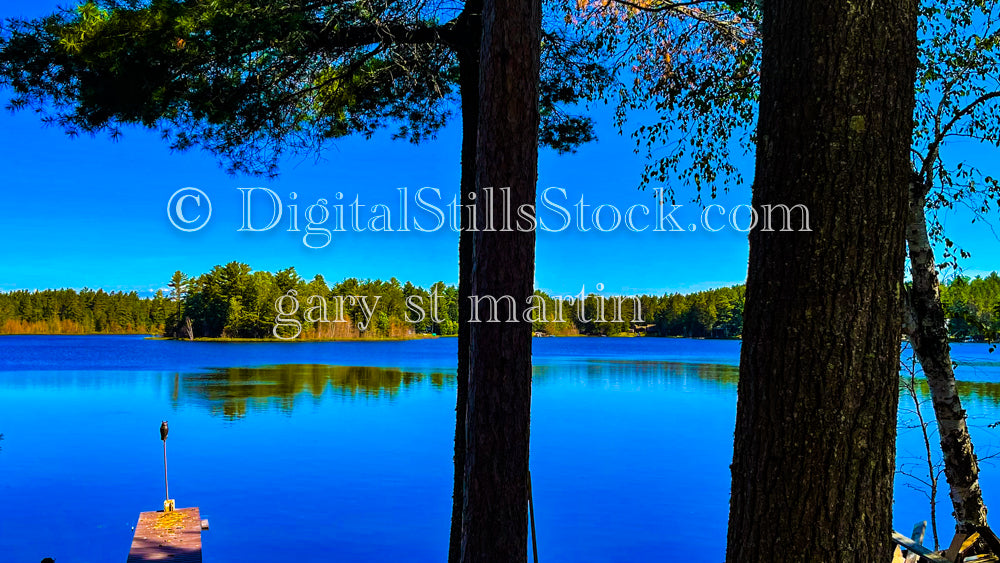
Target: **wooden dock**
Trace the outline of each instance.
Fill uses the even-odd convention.
[[[207,529],[207,521],[201,520],[199,507],[178,509],[170,512],[157,511],[140,513],[127,563],[134,563],[156,561],[168,561],[172,563],[202,563],[202,548],[201,533],[203,529]]]

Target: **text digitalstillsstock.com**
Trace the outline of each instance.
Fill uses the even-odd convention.
[[[237,232],[263,232],[281,228],[291,233],[301,233],[301,243],[312,250],[329,247],[337,232],[411,232],[432,233],[447,228],[457,233],[466,225],[466,231],[499,232],[522,232],[541,231],[557,233],[569,230],[607,233],[622,229],[634,232],[749,231],[753,230],[811,232],[809,210],[804,204],[761,205],[759,211],[747,203],[728,208],[713,203],[701,209],[695,221],[684,226],[684,205],[670,203],[664,188],[653,189],[655,201],[652,207],[638,203],[623,209],[611,203],[592,204],[582,195],[572,198],[564,188],[552,187],[539,191],[538,204],[512,205],[510,188],[483,188],[480,195],[469,194],[470,202],[460,203],[457,195],[447,202],[438,188],[426,187],[411,192],[407,187],[398,188],[398,201],[391,206],[385,203],[365,203],[357,193],[351,201],[341,192],[334,193],[331,199],[321,198],[304,206],[293,191],[284,198],[268,187],[237,188],[241,195],[241,223]],[[212,212],[211,201],[206,192],[189,186],[174,192],[167,203],[167,216],[176,229],[188,232],[200,230],[209,222]],[[260,220],[261,215],[270,217],[265,222]]]
[[[611,203],[589,204],[583,194],[574,199],[562,188],[552,187],[539,191],[537,204],[512,205],[511,188],[484,188],[468,196],[469,202],[461,203],[457,195],[447,202],[438,189],[426,186],[411,193],[407,187],[397,188],[398,198],[393,207],[384,203],[363,203],[359,194],[349,201],[341,191],[304,206],[293,191],[284,197],[268,187],[240,188],[241,222],[237,232],[266,232],[283,227],[288,233],[301,233],[301,243],[312,250],[329,247],[337,232],[409,232],[432,233],[447,228],[454,232],[561,232],[569,230],[606,233],[623,229],[633,232],[683,232],[732,230],[745,233],[752,231],[811,232],[809,210],[804,204],[761,205],[759,210],[744,203],[729,209],[714,203],[701,209],[696,222],[682,226],[683,205],[673,204],[664,188],[653,189],[655,201],[652,207],[638,203],[622,209]],[[529,294],[521,304],[512,296],[470,295],[471,315],[468,322],[565,322],[564,305],[576,310],[575,318],[584,322],[622,322],[623,301],[633,301],[633,322],[643,322],[640,298],[632,296],[607,297],[587,294],[584,287],[577,296],[555,296],[551,316],[544,298]],[[367,331],[376,313],[379,295],[371,303],[368,296],[335,296],[333,309],[323,296],[309,295],[300,321],[298,314],[302,306],[295,290],[290,290],[275,301],[276,318],[272,332],[277,339],[290,340],[302,335],[303,323],[347,323],[344,303],[357,308],[357,329]],[[173,192],[167,203],[167,217],[175,228],[189,233],[206,227],[213,213],[210,197],[198,188],[188,187]],[[439,324],[439,296],[435,290],[426,303],[421,295],[407,296],[405,320],[416,325],[429,318]],[[597,299],[597,314],[588,320],[584,305],[588,298]],[[603,284],[597,284],[597,291],[603,291]]]

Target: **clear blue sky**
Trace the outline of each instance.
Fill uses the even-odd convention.
[[[457,120],[432,141],[419,146],[390,140],[386,133],[371,140],[349,138],[330,145],[319,161],[309,156],[285,161],[276,180],[229,176],[205,152],[172,153],[156,134],[134,128],[115,143],[104,137],[70,139],[58,129],[44,127],[30,111],[0,114],[0,161],[4,172],[0,224],[0,290],[66,287],[148,292],[164,286],[175,269],[197,275],[218,264],[236,260],[267,271],[293,266],[306,278],[321,272],[329,282],[349,277],[409,280],[425,286],[436,281],[457,282],[457,234],[445,228],[437,232],[334,233],[333,243],[322,249],[306,249],[299,233],[287,233],[288,216],[270,232],[241,233],[241,187],[268,186],[286,200],[290,192],[297,192],[300,209],[322,197],[332,201],[340,191],[348,202],[359,196],[362,204],[385,203],[396,213],[399,187],[409,188],[412,214],[431,224],[430,217],[412,209],[413,192],[425,185],[439,189],[446,202],[457,194],[460,133]],[[718,232],[630,232],[621,226],[615,233],[580,232],[572,228],[560,233],[537,232],[536,287],[562,294],[603,283],[607,292],[641,293],[695,290],[743,282],[747,271],[747,235],[728,229]],[[633,153],[634,140],[619,136],[611,121],[608,107],[595,106],[599,140],[568,156],[545,150],[540,154],[539,191],[552,185],[565,189],[573,202],[582,195],[588,204],[609,203],[623,210],[638,202],[652,207],[652,192],[637,190],[645,159]],[[174,228],[166,216],[167,201],[176,190],[189,186],[203,190],[212,200],[212,219],[203,230],[187,234]],[[972,273],[1000,268],[997,238],[987,227],[968,226],[969,218],[959,213],[947,219],[959,243],[974,254],[965,267]],[[0,1],[0,17],[41,15],[52,10],[56,3]],[[749,202],[748,188],[722,196],[720,203],[727,207]],[[676,214],[684,226],[697,221],[700,209],[690,205]],[[752,176],[752,161],[746,159],[742,167],[746,176]],[[544,220],[558,222],[554,213],[538,212]]]

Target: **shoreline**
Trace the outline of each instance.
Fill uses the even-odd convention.
[[[416,335],[403,337],[364,337],[342,338],[298,338],[286,340],[274,338],[239,338],[217,337],[200,337],[191,339],[185,338],[161,336],[147,336],[144,340],[195,342],[249,343],[298,343],[321,342],[364,342],[405,341],[457,337],[457,335]]]
[[[23,336],[143,336],[145,340],[166,341],[211,342],[236,343],[266,343],[270,342],[279,343],[328,342],[363,342],[402,341],[447,338],[457,338],[457,334],[447,335],[435,335],[425,334],[401,337],[368,337],[304,339],[300,338],[285,340],[274,338],[239,338],[217,337],[199,337],[193,339],[156,335],[145,332],[113,333],[91,332],[87,333],[0,333],[0,337]],[[594,335],[578,334],[556,335],[533,335],[533,338],[633,338],[715,340],[741,340],[741,337],[712,338],[708,337],[674,336],[649,336],[626,333],[612,335]]]

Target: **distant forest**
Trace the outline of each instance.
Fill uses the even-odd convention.
[[[78,292],[72,289],[0,292],[0,334],[160,334],[186,337],[271,338],[276,316],[275,301],[294,288],[300,306],[293,316],[302,323],[302,339],[375,338],[402,338],[419,335],[454,335],[458,327],[457,287],[438,282],[426,289],[394,278],[387,281],[348,278],[331,285],[319,274],[307,282],[292,267],[275,272],[254,271],[244,263],[232,262],[195,277],[176,272],[165,289],[146,299],[133,292],[109,292],[87,289]],[[581,311],[578,301],[565,301],[562,306],[562,323],[557,319],[557,297],[536,291],[545,303],[546,318],[535,315],[534,332],[549,335],[616,335],[632,333],[660,336],[732,338],[741,336],[745,286],[739,285],[687,294],[642,295],[633,298],[587,295]],[[941,289],[951,335],[954,340],[995,340],[1000,328],[1000,276],[995,272],[985,277],[956,277]],[[310,305],[326,302],[328,320],[343,318],[344,322],[309,322],[306,317]],[[361,305],[345,296],[367,297],[370,306],[379,297],[370,320]],[[426,317],[419,322],[407,299],[426,310]],[[437,316],[431,314],[432,294],[438,295]],[[642,322],[635,318],[635,300],[641,307]],[[319,319],[318,309],[310,317]],[[615,316],[620,301],[620,318]],[[337,311],[343,302],[343,316]]]

